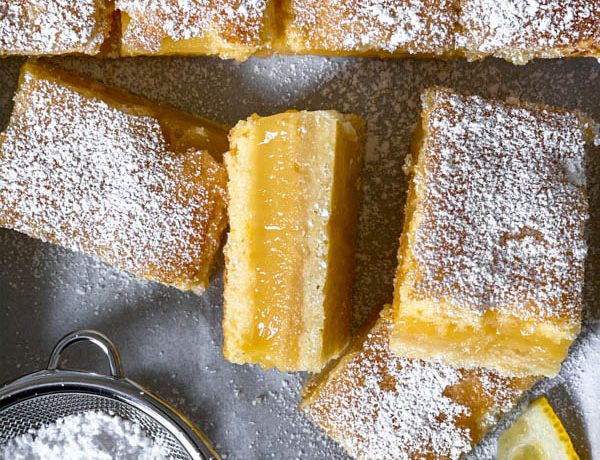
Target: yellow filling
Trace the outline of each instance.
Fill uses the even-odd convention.
[[[264,118],[254,116],[234,128],[231,135],[231,149],[226,161],[229,173],[230,211],[231,232],[225,252],[227,260],[224,325],[226,358],[237,363],[251,362],[284,370],[320,370],[327,361],[341,352],[349,340],[351,287],[357,211],[358,177],[362,164],[363,123],[356,117],[329,112],[288,112]]]
[[[302,327],[300,307],[303,301],[303,282],[302,271],[303,263],[302,238],[305,233],[306,217],[304,200],[298,198],[302,196],[302,174],[297,160],[307,153],[301,143],[295,141],[296,124],[289,120],[287,124],[272,118],[255,125],[252,135],[255,141],[253,149],[249,152],[254,171],[250,188],[253,217],[248,235],[251,242],[250,265],[257,276],[253,295],[254,313],[254,329],[244,344],[245,351],[262,354],[275,345],[286,346],[285,351],[291,359],[298,354],[298,334]]]
[[[566,325],[536,324],[532,321],[524,321],[512,316],[500,315],[493,311],[487,311],[481,316],[450,317],[440,313],[445,310],[445,304],[422,301],[403,305],[401,311],[396,317],[395,322],[397,329],[392,338],[392,347],[397,353],[420,359],[441,358],[446,362],[458,366],[463,365],[465,354],[476,356],[482,366],[497,368],[510,375],[529,375],[532,368],[535,375],[554,375],[559,371],[561,362],[566,357],[570,344],[578,332],[578,327]],[[523,360],[527,360],[527,366],[523,365]]]

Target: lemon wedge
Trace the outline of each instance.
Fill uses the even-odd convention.
[[[532,403],[515,422],[512,426],[505,431],[499,439],[497,460],[580,460],[564,427],[545,397],[541,397]]]

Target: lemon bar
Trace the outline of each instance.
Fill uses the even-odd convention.
[[[390,348],[400,355],[424,359],[437,359],[460,367],[479,366],[494,368],[511,375],[553,375],[557,373],[570,345],[580,331],[585,258],[587,249],[584,228],[588,213],[585,171],[586,143],[592,140],[594,133],[593,121],[579,113],[520,103],[505,103],[457,94],[441,87],[424,92],[421,121],[414,154],[413,176],[407,203],[404,232],[401,238],[394,299],[395,325]]]
[[[179,0],[115,0],[121,15],[122,33],[120,50],[123,56],[173,54],[196,55],[218,55],[223,58],[231,58],[242,61],[258,51],[268,48],[275,32],[275,0],[213,0],[203,1],[193,0],[183,2]]]
[[[227,148],[227,130],[212,122],[60,70],[50,66],[29,61],[23,68],[11,118],[6,129],[0,136],[0,225],[42,240],[96,256],[105,262],[140,277],[200,293],[207,286],[211,267],[226,223],[226,169],[211,157],[221,155]]]
[[[392,328],[392,312],[389,306],[383,309],[380,317],[369,331],[358,339],[336,364],[306,385],[300,410],[313,422],[338,443],[354,458],[368,460],[407,459],[457,459],[472,449],[505,413],[510,411],[525,391],[537,381],[536,377],[512,378],[488,369],[476,368],[467,370],[452,367],[439,363],[399,357],[389,350],[389,338]]]
[[[363,160],[365,123],[358,117],[330,111],[292,112],[265,117],[252,116],[235,127],[230,134],[230,150],[225,161],[229,176],[230,232],[225,249],[226,267],[225,277],[224,352],[226,359],[236,363],[257,363],[266,368],[275,367],[284,371],[318,371],[347,345],[350,335],[351,296],[359,194],[359,178]]]
[[[395,0],[376,2],[367,2],[360,0],[285,0],[282,3],[283,35],[280,45],[283,51],[304,54],[347,55],[361,55],[385,57],[414,55],[425,56],[452,56],[455,50],[455,36],[458,24],[458,0]]]
[[[534,2],[519,0],[461,0],[460,24],[463,31],[458,39],[459,46],[464,49],[468,58],[472,60],[492,55],[506,59],[516,64],[523,64],[534,58],[557,58],[573,56],[600,56],[600,3],[596,0],[538,0]]]
[[[71,1],[57,0],[1,0],[0,5],[0,55],[50,55],[74,53],[96,55],[104,51],[109,35],[115,26],[114,0],[75,0]]]

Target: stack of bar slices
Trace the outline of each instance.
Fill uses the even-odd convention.
[[[300,406],[305,415],[357,459],[457,459],[475,446],[539,379],[556,375],[581,329],[588,206],[585,163],[597,129],[593,121],[582,113],[519,102],[499,102],[435,86],[422,93],[422,110],[410,157],[410,184],[392,302],[354,338],[351,333],[353,275],[367,126],[359,116],[330,110],[286,112],[264,117],[253,115],[231,128],[60,69],[45,61],[32,59],[23,66],[10,120],[0,136],[0,225],[96,258],[136,276],[200,294],[207,288],[226,228],[224,304],[224,355],[230,362],[317,374],[306,386]],[[77,0],[77,8],[64,1],[0,0],[0,55],[49,55],[75,53],[105,56],[152,54],[214,54],[239,60],[274,53],[481,58],[493,54],[521,64],[534,57],[600,56],[600,1],[581,0],[431,0],[362,1],[356,0],[216,0],[212,1],[144,0]]]
[[[491,55],[521,64],[535,58],[550,58],[574,56],[600,56],[600,3],[595,0],[404,0],[75,0],[3,0],[0,4],[0,55],[51,55],[73,53],[108,56],[162,55],[166,54],[211,55],[244,60],[251,56],[266,56],[274,53],[297,54],[357,55],[387,57],[407,56],[480,59]]]
[[[538,379],[556,374],[580,328],[586,247],[584,228],[588,213],[584,157],[595,131],[594,123],[583,114],[535,105],[490,101],[440,88],[425,90],[420,124],[415,135],[404,230],[401,237],[394,300],[357,338],[351,340],[352,283],[366,126],[358,116],[328,111],[305,112],[291,111],[266,117],[252,116],[229,131],[223,126],[32,60],[23,67],[12,116],[0,139],[0,225],[91,255],[137,276],[199,293],[205,289],[229,214],[230,230],[226,247],[224,353],[227,360],[287,371],[322,372],[306,386],[300,410],[356,458],[457,458],[472,448]]]
[[[540,377],[555,375],[580,330],[586,249],[585,225],[588,214],[584,160],[595,131],[593,121],[580,113],[527,104],[489,101],[476,96],[464,96],[444,88],[432,88],[423,93],[421,121],[414,138],[410,186],[399,253],[393,305],[384,307],[380,316],[338,361],[307,385],[301,407],[305,414],[347,450],[352,457],[363,459],[407,458],[456,459],[471,449]]]

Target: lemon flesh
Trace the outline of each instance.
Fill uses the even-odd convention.
[[[512,426],[505,431],[499,439],[497,460],[580,460],[565,429],[545,397],[542,397],[532,403],[515,422]]]

